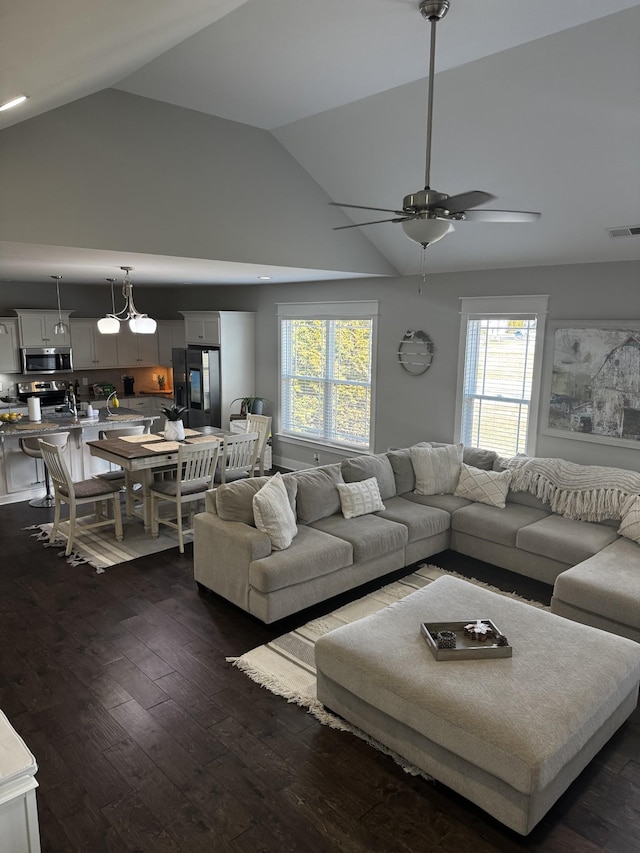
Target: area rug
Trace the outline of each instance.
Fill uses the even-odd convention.
[[[123,525],[124,539],[120,542],[115,541],[112,528],[89,530],[82,530],[82,520],[78,519],[73,551],[66,559],[71,566],[86,564],[95,569],[97,573],[102,573],[108,568],[121,563],[133,560],[139,557],[160,552],[178,546],[177,534],[167,532],[161,527],[159,537],[153,537],[144,531],[144,526],[140,520],[124,521]],[[24,529],[35,531],[31,534],[46,547],[51,547],[59,550],[58,556],[64,559],[67,539],[65,531],[68,527],[68,522],[63,522],[61,526],[62,536],[53,543],[48,542],[53,523],[34,525]],[[192,534],[184,534],[185,543],[192,541]]]
[[[519,600],[541,609],[549,609],[546,605],[529,600],[474,579],[443,570],[434,565],[422,564],[411,574],[397,581],[344,606],[321,618],[311,621],[300,627],[238,657],[228,657],[227,660],[262,687],[304,708],[321,723],[329,727],[354,734],[393,758],[405,771],[414,775],[425,775],[424,773],[354,726],[326,710],[317,698],[314,647],[316,640],[329,631],[367,616],[399,600],[445,575],[457,577],[501,595]]]

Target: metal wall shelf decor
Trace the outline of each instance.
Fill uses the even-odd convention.
[[[425,372],[432,364],[435,347],[433,342],[429,335],[422,331],[408,330],[401,341],[397,352],[399,363],[405,371],[412,375],[419,375]]]

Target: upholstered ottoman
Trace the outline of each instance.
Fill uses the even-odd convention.
[[[515,831],[527,834],[636,707],[640,674],[640,646],[631,641],[563,618],[450,577],[445,577],[364,619],[329,632],[315,643],[319,701],[426,773],[459,792]],[[421,636],[420,623],[478,619],[491,619],[507,637],[513,649],[512,657],[476,660],[437,661]]]

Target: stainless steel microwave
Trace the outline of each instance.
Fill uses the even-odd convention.
[[[67,373],[73,370],[72,351],[70,347],[29,347],[21,349],[22,370],[23,374],[44,374]]]

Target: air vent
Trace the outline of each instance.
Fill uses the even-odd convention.
[[[635,226],[628,226],[608,228],[606,230],[610,238],[620,238],[625,237],[640,236],[640,224]]]

